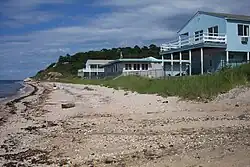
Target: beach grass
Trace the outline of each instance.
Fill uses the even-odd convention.
[[[152,94],[157,94],[163,96],[178,96],[182,98],[189,99],[211,99],[221,93],[225,93],[235,87],[242,85],[247,85],[250,80],[250,64],[245,64],[238,67],[232,68],[227,68],[223,69],[219,72],[209,75],[199,75],[191,76],[175,77],[163,79],[151,79],[143,77],[135,76],[128,76],[120,77],[114,80],[112,79],[96,79],[94,80],[74,78],[66,78],[59,80],[62,82],[80,84],[101,85],[117,89],[122,89],[126,90],[135,91],[139,93]]]

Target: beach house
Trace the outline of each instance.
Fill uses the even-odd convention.
[[[104,73],[104,68],[101,66],[111,61],[113,60],[97,60],[89,59],[86,61],[85,68],[81,69],[78,70],[78,76],[84,78],[96,78],[103,77]]]
[[[122,76],[131,75],[136,75],[154,78],[164,77],[164,72],[162,66],[162,64],[163,60],[154,58],[155,57],[148,57],[146,58],[122,58],[115,60],[111,61],[107,63],[102,66],[100,66],[104,68],[104,75],[107,76],[115,76],[124,75]]]
[[[250,45],[249,36],[250,16],[232,14],[218,13],[199,11],[182,26],[177,33],[176,40],[162,44],[161,47],[160,54],[164,60],[164,70],[167,75],[175,76],[179,74],[182,75],[185,70],[189,75],[196,74],[202,74],[215,72],[226,66],[236,66],[250,61],[249,60]]]

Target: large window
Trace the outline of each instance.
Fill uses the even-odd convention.
[[[249,25],[238,24],[238,36],[249,36]]]
[[[209,37],[210,36],[218,36],[218,26],[216,26],[208,28]]]
[[[125,70],[131,70],[132,69],[132,65],[130,64],[125,64]]]
[[[148,70],[148,64],[142,64],[142,70]]]
[[[140,64],[135,64],[133,65],[134,69],[135,70],[140,70]]]
[[[202,40],[203,32],[203,30],[199,30],[201,31],[196,31],[195,34],[195,41],[197,41]]]

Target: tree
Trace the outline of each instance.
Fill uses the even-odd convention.
[[[158,50],[157,46],[153,44],[152,44],[149,46],[150,50]]]
[[[139,46],[137,45],[135,45],[134,48],[134,53],[137,54],[141,53],[141,50]]]
[[[142,50],[145,50],[143,51],[148,50],[148,47],[147,46],[143,46]]]
[[[159,47],[153,44],[152,43],[149,47],[145,46],[141,48],[137,45],[136,44],[133,48],[129,47],[117,48],[107,49],[105,48],[99,51],[97,51],[79,52],[73,55],[66,54],[65,56],[60,56],[57,63],[56,62],[56,66],[54,66],[55,64],[54,63],[44,70],[39,72],[39,76],[45,76],[46,72],[54,71],[55,72],[59,72],[63,74],[65,76],[76,76],[78,71],[78,69],[80,69],[84,67],[87,60],[90,59],[119,59],[121,49],[123,52],[123,56],[126,58],[142,58],[150,56],[157,57],[158,59],[159,55]]]

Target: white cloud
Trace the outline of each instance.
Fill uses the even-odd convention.
[[[50,12],[41,10],[38,8],[42,5],[55,4],[65,4],[70,3],[73,1],[51,0],[9,0],[7,1],[1,2],[0,10],[2,15],[2,17],[6,18],[5,21],[0,22],[0,26],[2,26],[14,28],[18,28],[24,26],[28,24],[35,24],[43,22],[46,22],[62,16],[62,14],[51,11]]]
[[[178,0],[174,1],[166,0],[143,0],[139,1],[125,0],[99,0],[94,2],[91,7],[101,8],[100,7],[110,8],[112,12],[106,12],[94,17],[89,17],[87,22],[83,22],[81,17],[76,16],[78,22],[74,19],[74,24],[66,26],[56,27],[50,29],[39,31],[39,30],[23,34],[12,36],[6,35],[0,37],[0,57],[19,54],[20,56],[16,58],[18,61],[26,57],[35,63],[52,61],[62,54],[70,53],[71,54],[77,51],[100,49],[107,47],[143,45],[149,44],[153,41],[158,44],[163,40],[167,41],[171,38],[175,37],[177,29],[183,25],[197,10],[203,10],[215,12],[229,12],[243,14],[250,14],[248,8],[250,3],[246,0],[238,1],[232,0],[228,0],[226,5],[224,1],[214,0],[207,1],[203,0]],[[62,4],[66,1],[57,0],[32,0],[18,1],[11,0],[6,3],[0,9],[4,8],[5,15],[14,19],[7,24],[22,24],[26,22],[35,23],[57,18],[58,13],[36,10],[40,5],[49,4]],[[41,63],[36,66],[40,68],[43,64]],[[71,4],[74,0],[65,2]],[[182,20],[176,20],[177,17]]]

